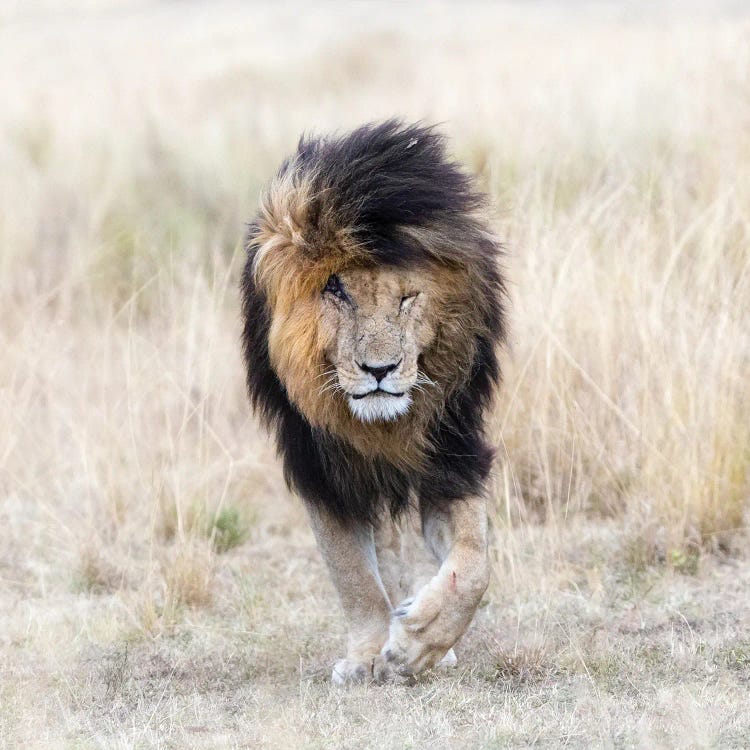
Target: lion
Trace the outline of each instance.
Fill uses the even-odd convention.
[[[465,171],[447,157],[445,139],[432,127],[392,120],[362,126],[344,135],[302,138],[264,192],[246,239],[247,258],[241,281],[244,359],[251,405],[275,437],[288,485],[303,499],[318,546],[336,588],[348,625],[348,649],[332,670],[333,683],[404,680],[437,665],[455,663],[453,647],[466,630],[488,585],[486,485],[495,453],[484,436],[484,421],[500,380],[499,350],[505,339],[505,288],[499,262],[501,246],[482,216],[485,198]]]

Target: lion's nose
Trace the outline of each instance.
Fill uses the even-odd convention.
[[[400,363],[400,362],[392,363],[385,365],[372,365],[365,363],[360,363],[359,365],[362,370],[373,375],[378,382],[379,382],[389,373],[396,369]]]

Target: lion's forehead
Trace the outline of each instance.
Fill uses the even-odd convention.
[[[340,276],[347,290],[360,307],[366,306],[375,309],[391,306],[394,301],[400,301],[404,295],[425,291],[429,283],[427,274],[413,269],[377,268],[354,268],[343,271]]]

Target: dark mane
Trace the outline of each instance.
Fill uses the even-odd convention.
[[[445,156],[444,138],[432,128],[415,125],[405,126],[394,119],[381,124],[365,125],[342,137],[326,139],[302,136],[298,145],[297,158],[286,167],[310,172],[315,195],[309,217],[311,232],[325,236],[330,228],[347,227],[353,229],[353,238],[365,246],[378,263],[401,264],[418,260],[423,249],[404,240],[402,229],[406,227],[422,227],[454,221],[462,222],[463,218],[484,204],[484,197],[474,190],[471,178]]]
[[[362,455],[341,436],[312,425],[289,399],[285,387],[271,365],[268,348],[271,313],[266,293],[256,282],[254,267],[261,218],[251,223],[247,239],[248,255],[242,278],[243,348],[250,401],[268,428],[274,431],[288,484],[308,502],[323,505],[343,521],[374,522],[384,502],[394,514],[405,506],[413,487],[425,503],[446,503],[481,491],[491,467],[493,452],[484,438],[484,415],[501,376],[496,350],[506,337],[503,309],[504,287],[498,264],[500,247],[477,213],[486,201],[467,174],[446,156],[443,137],[431,128],[392,121],[366,125],[338,138],[302,137],[295,154],[281,166],[275,182],[307,186],[300,242],[301,252],[313,258],[330,251],[344,237],[376,264],[401,266],[429,262],[465,268],[472,285],[470,303],[480,311],[476,329],[464,333],[474,339],[474,357],[459,388],[450,394],[437,419],[429,428],[427,454],[418,469],[406,471],[381,458]]]

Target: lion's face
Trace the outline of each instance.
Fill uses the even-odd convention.
[[[326,387],[341,392],[354,416],[365,422],[394,420],[408,411],[412,402],[412,390],[430,382],[419,368],[419,356],[432,340],[434,332],[430,314],[430,293],[428,276],[417,271],[388,268],[353,268],[331,275],[321,293],[320,337],[328,363]]]

